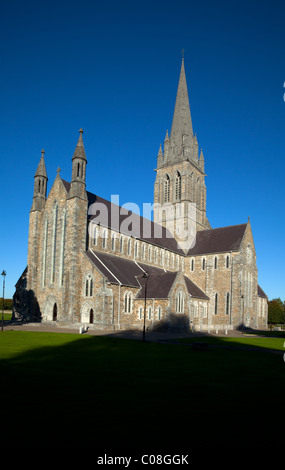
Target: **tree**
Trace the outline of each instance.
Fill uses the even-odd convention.
[[[285,308],[284,304],[280,298],[276,298],[268,302],[268,323],[275,324],[285,323]]]

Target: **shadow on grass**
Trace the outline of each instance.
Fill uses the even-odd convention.
[[[87,448],[97,453],[108,452],[132,453],[136,451],[150,452],[187,453],[197,448],[214,448],[218,450],[233,448],[242,440],[243,447],[264,446],[272,436],[268,436],[267,422],[274,427],[282,419],[269,411],[271,403],[282,403],[284,392],[284,364],[280,357],[267,354],[263,355],[236,350],[226,352],[221,349],[198,351],[176,344],[161,344],[120,338],[114,335],[110,337],[53,333],[10,332],[4,332],[1,342],[1,348],[11,348],[11,354],[0,360],[0,375],[5,379],[1,391],[1,402],[5,404],[1,420],[10,447],[77,448]]]

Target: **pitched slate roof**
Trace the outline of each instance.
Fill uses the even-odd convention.
[[[102,253],[98,251],[88,250],[86,253],[91,262],[92,262],[107,279],[110,283],[121,284],[125,286],[129,286],[139,288],[140,284],[137,279],[137,276],[141,276],[143,272],[135,262],[118,256],[112,255],[106,253]]]
[[[168,297],[172,286],[177,276],[177,272],[167,272],[160,270],[163,272],[154,274],[155,273],[150,273],[147,285],[147,290],[146,294],[147,298],[157,298],[164,299]],[[144,298],[145,294],[145,287],[146,279],[141,277],[140,281],[142,287],[140,291],[137,295],[137,298]]]
[[[186,276],[184,274],[184,278],[189,294],[193,297],[198,298],[206,300],[209,300],[209,297],[192,281]]]
[[[88,222],[95,220],[99,214],[100,206],[105,217],[103,223],[101,221],[101,225],[123,234],[133,235],[133,237],[152,244],[172,251],[183,256],[184,253],[170,231],[160,225],[133,212],[111,202],[92,193],[87,191],[88,203]],[[64,180],[62,181],[67,192],[69,192],[70,187],[70,183]]]
[[[90,260],[96,267],[106,278],[111,283],[120,284],[126,286],[140,288],[137,298],[144,298],[145,292],[145,285],[146,279],[142,276],[145,272],[150,275],[147,286],[147,298],[167,298],[178,273],[169,271],[159,268],[140,263],[114,255],[97,251],[89,250],[85,253]],[[209,299],[202,290],[188,278],[184,276],[185,283],[189,293],[192,297],[204,299]]]
[[[101,204],[103,214],[104,210],[106,214],[106,219],[102,225],[120,233],[131,234],[136,238],[179,254],[184,255],[183,251],[171,233],[165,228],[141,216],[136,214],[92,193],[87,192],[88,202],[88,222],[95,220],[99,212]],[[235,251],[239,250],[247,225],[247,224],[236,225],[199,231],[196,234],[196,244],[188,251],[187,255],[193,256],[197,255],[214,253]],[[64,180],[62,181],[68,193],[71,185]],[[95,202],[97,204],[92,206]]]
[[[235,251],[239,250],[241,242],[243,238],[247,224],[238,225],[218,228],[200,231],[196,232],[196,243],[193,248],[188,251],[188,255],[197,255],[215,253],[224,252]]]

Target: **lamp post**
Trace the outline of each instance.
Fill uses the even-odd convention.
[[[145,285],[145,294],[144,311],[144,315],[143,332],[143,342],[145,342],[145,329],[146,313],[146,304],[147,288],[147,283],[149,278],[149,274],[145,272],[144,273],[142,276],[145,280],[146,278]]]
[[[4,269],[3,272],[1,274],[3,277],[3,296],[2,313],[2,331],[3,333],[4,321],[4,302],[5,286],[5,280],[6,272]]]

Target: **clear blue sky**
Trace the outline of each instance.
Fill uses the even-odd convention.
[[[107,199],[113,194],[119,194],[121,203],[134,202],[142,206],[143,202],[152,202],[157,152],[171,124],[181,63],[181,49],[185,48],[185,64],[193,126],[205,158],[208,217],[213,228],[246,222],[250,215],[257,254],[260,284],[270,298],[279,297],[285,299],[284,209],[285,99],[285,4],[283,0],[195,1],[189,0],[99,1],[15,1],[1,2],[0,35],[1,60],[0,87],[1,217],[0,270],[6,269],[6,297],[12,297],[15,283],[26,266],[29,212],[32,202],[34,174],[44,147],[50,189],[59,165],[62,179],[71,180],[71,160],[81,126],[87,157],[87,189]]]

